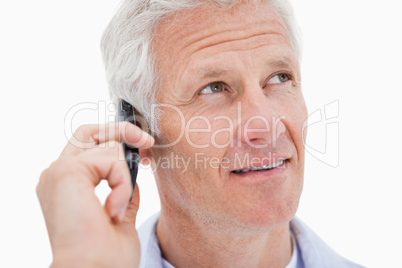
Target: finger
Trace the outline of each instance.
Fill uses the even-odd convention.
[[[105,126],[109,129],[106,131],[99,131],[99,135],[94,137],[99,144],[104,143],[110,140],[114,140],[121,141],[134,147],[143,149],[150,148],[155,142],[153,137],[147,133],[143,131],[137,126],[131,123],[127,122],[122,122],[114,123],[112,122]]]
[[[128,122],[119,122],[117,123],[111,122],[107,124],[102,124],[82,125],[77,129],[65,147],[61,155],[75,155],[87,149],[94,148],[98,144],[102,144],[112,140],[117,141],[121,141],[138,148],[150,148],[154,143],[154,138],[136,126]]]
[[[123,219],[122,217],[122,221],[126,222],[131,223],[135,226],[136,218],[140,203],[140,193],[139,188],[137,182],[135,188],[135,189],[130,202],[127,207],[124,217]]]
[[[99,125],[95,124],[85,124],[87,125],[82,125],[78,127],[78,128],[73,134],[66,145],[61,154],[61,156],[78,154],[80,152],[86,149],[94,148],[97,144],[97,142],[94,138],[94,134],[95,136],[99,131]]]
[[[113,219],[121,218],[126,208],[132,193],[131,176],[126,161],[125,161],[122,147],[120,143],[115,141],[109,141],[107,144],[108,148],[103,148],[97,147],[92,150],[87,151],[79,155],[78,159],[87,167],[86,172],[84,168],[83,175],[84,178],[90,178],[94,189],[100,182],[103,179],[107,180],[110,187],[111,191],[105,203],[105,208],[108,215]]]
[[[134,193],[130,202],[127,207],[126,212],[123,219],[116,226],[121,234],[123,234],[125,238],[131,240],[130,244],[140,248],[138,234],[135,227],[137,213],[139,208],[140,197],[140,193],[139,189],[138,184],[136,184]],[[130,251],[130,254],[138,260],[139,260],[140,256],[140,251]],[[136,253],[138,255],[132,255]]]
[[[56,228],[60,224],[66,224],[72,228],[77,228],[75,222],[91,222],[91,219],[100,219],[106,216],[113,219],[118,217],[118,210],[126,207],[132,195],[132,190],[131,179],[127,164],[122,153],[122,148],[119,142],[113,141],[108,143],[109,147],[105,148],[101,148],[97,147],[92,150],[88,150],[77,156],[65,156],[52,163],[51,166],[42,173],[37,188],[37,193],[47,224],[48,229]],[[102,179],[106,179],[111,188],[111,192],[108,198],[107,207],[103,208],[101,207],[97,198],[94,193],[95,188]]]

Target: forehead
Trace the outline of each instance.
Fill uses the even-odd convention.
[[[290,39],[282,20],[274,8],[266,1],[262,1],[258,3],[241,3],[230,9],[221,9],[211,5],[202,5],[197,8],[190,10],[182,10],[169,15],[162,20],[156,29],[153,41],[153,48],[156,58],[157,65],[162,71],[162,76],[171,76],[183,69],[188,67],[189,62],[197,62],[193,59],[199,59],[212,58],[221,56],[228,51],[249,51],[270,44],[280,44],[292,49]],[[168,70],[167,73],[162,70]]]

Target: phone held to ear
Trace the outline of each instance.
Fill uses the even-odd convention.
[[[138,149],[122,142],[123,151],[130,171],[133,190],[133,192],[135,188],[139,162],[139,153]],[[117,121],[127,121],[133,124],[136,124],[135,121],[134,107],[126,101],[121,100],[118,106]]]

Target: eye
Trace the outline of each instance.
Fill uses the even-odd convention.
[[[214,82],[207,85],[207,86],[200,91],[200,94],[205,94],[218,93],[223,91],[226,90],[223,82]]]
[[[292,77],[288,74],[284,73],[280,73],[275,75],[271,78],[270,79],[268,82],[268,84],[277,84],[284,83],[290,80],[291,78]]]

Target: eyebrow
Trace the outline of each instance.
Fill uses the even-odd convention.
[[[225,69],[220,69],[222,70],[208,70],[202,75],[202,79],[207,78],[216,78],[220,77],[229,72],[229,71]]]
[[[277,68],[291,68],[295,66],[295,62],[290,58],[288,57],[284,57],[280,60],[270,61],[269,60],[268,65],[270,65]]]
[[[269,60],[267,61],[267,65],[276,68],[292,69],[295,65],[295,61],[288,57],[283,57],[282,59],[278,60],[273,60],[275,61]],[[205,71],[201,69],[199,73],[202,73],[201,79],[205,79],[218,78],[230,72],[228,69],[222,69],[212,70],[208,69]]]

